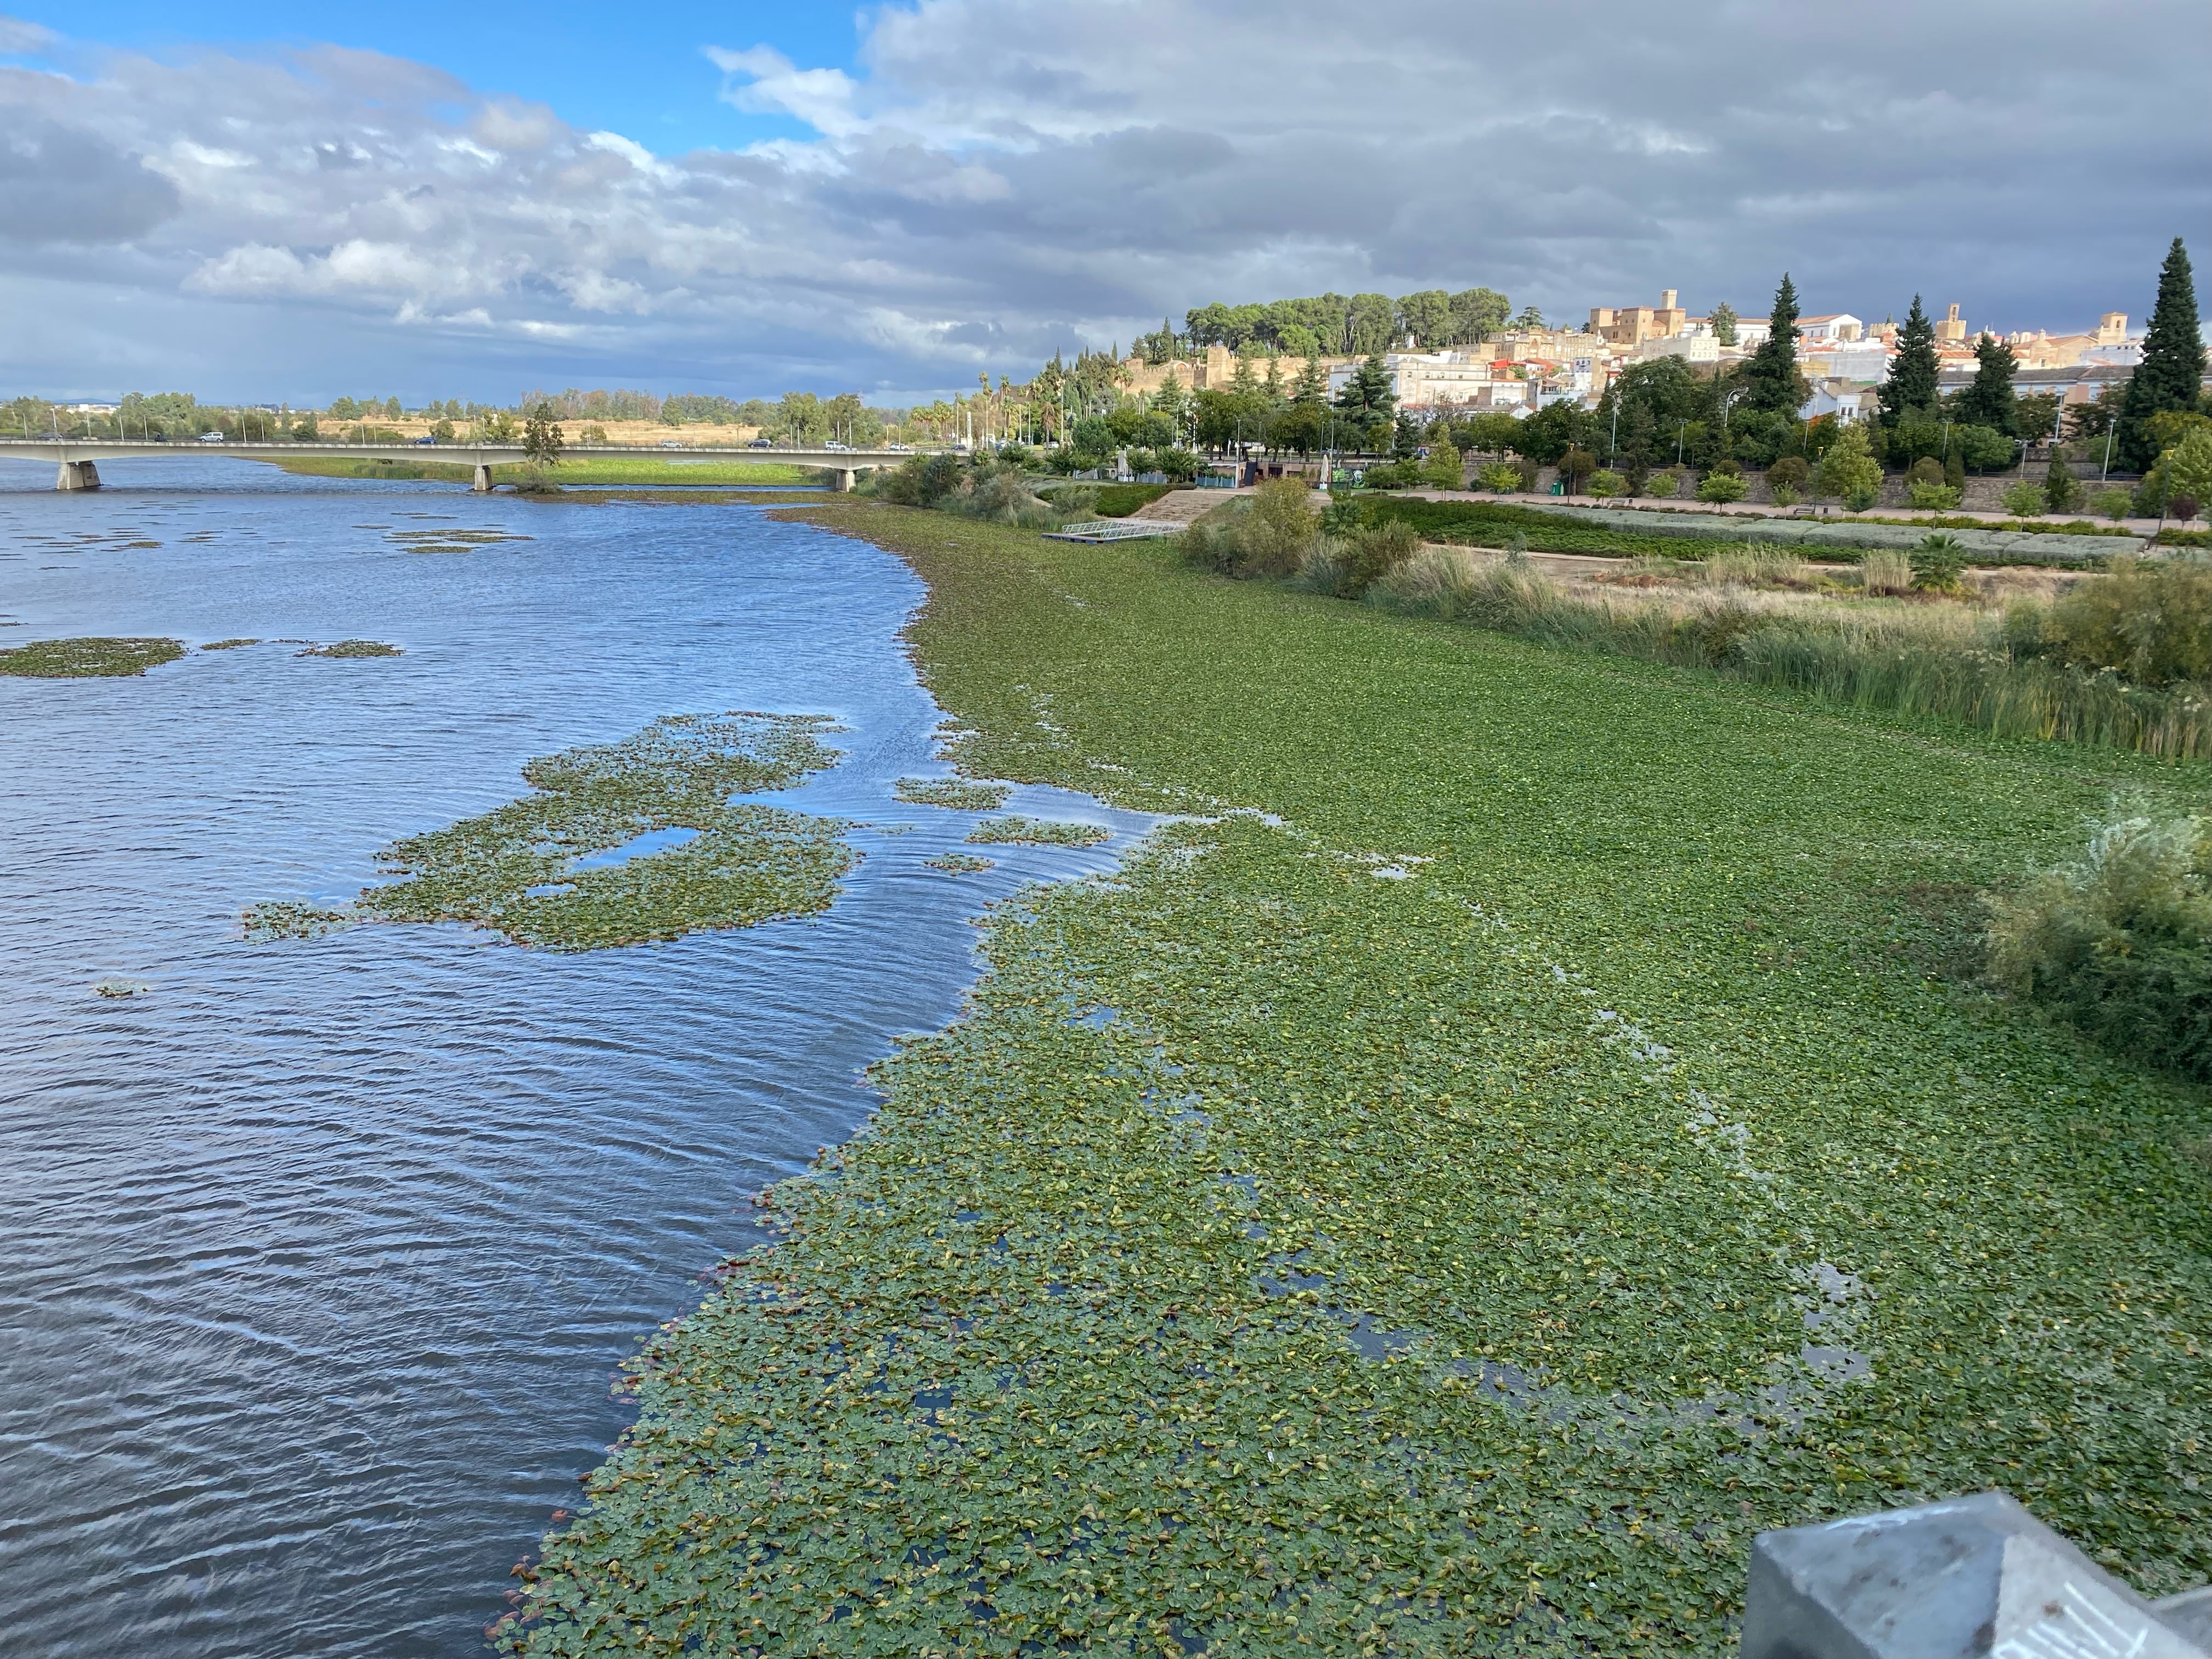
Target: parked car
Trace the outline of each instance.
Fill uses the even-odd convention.
[[[747,447],[754,449],[771,448],[775,447],[773,441],[769,438],[762,436],[750,441]]]
[[[196,441],[204,444],[220,444],[226,441],[224,434],[219,431],[204,432]]]

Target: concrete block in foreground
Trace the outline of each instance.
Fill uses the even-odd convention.
[[[1753,1546],[1741,1659],[2211,1659],[2212,1586],[2154,1604],[2137,1595],[2000,1491],[1916,1508],[1761,1534]]]

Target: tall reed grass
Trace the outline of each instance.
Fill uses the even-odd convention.
[[[1843,706],[1943,716],[1999,734],[2113,746],[2174,758],[2212,758],[2212,687],[2189,682],[2156,688],[2130,684],[2116,672],[2035,653],[2040,645],[2022,640],[2020,620],[1966,605],[1874,602],[1809,605],[1790,597],[1705,586],[1665,592],[1571,592],[1514,558],[1486,561],[1459,549],[1427,547],[1373,586],[1368,601],[1401,613],[1456,620],[1536,640],[1717,672],[1757,683],[1801,690]]]

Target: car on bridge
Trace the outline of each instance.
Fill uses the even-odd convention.
[[[850,447],[843,442],[834,440],[826,440],[823,446],[823,451],[848,451]]]
[[[756,438],[749,442],[748,447],[758,449],[763,448],[772,448],[775,446],[770,439],[763,436]]]
[[[681,449],[684,446],[679,441],[672,440],[663,440],[659,441],[658,447],[665,449]]]
[[[220,444],[226,441],[224,434],[219,431],[204,432],[196,441],[204,444]]]
[[[433,435],[423,435],[410,441],[415,446],[433,446],[438,441]]]

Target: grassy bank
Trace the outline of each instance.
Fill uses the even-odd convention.
[[[549,472],[553,481],[562,485],[723,485],[817,484],[823,479],[822,471],[784,463],[616,457],[567,459]],[[349,457],[288,458],[268,463],[294,475],[349,478],[427,479],[469,483],[474,480],[471,465],[433,460],[389,462]],[[520,463],[493,466],[494,483],[511,483],[526,473]]]
[[[2204,769],[1833,708],[1801,695],[1184,572],[1160,546],[1062,547],[1020,531],[859,504],[821,519],[902,552],[932,586],[913,647],[976,775],[1066,784],[1137,806],[1224,817],[1169,826],[1117,881],[1058,888],[994,913],[987,975],[961,1023],[900,1051],[873,1128],[767,1199],[789,1231],[773,1250],[730,1262],[702,1308],[656,1335],[633,1373],[641,1417],[534,1571],[514,1645],[538,1653],[1729,1653],[1749,1537],[1760,1528],[2002,1485],[2152,1594],[2212,1575],[2203,1468],[2212,1438],[2212,1116],[2204,1094],[2108,1055],[1977,983],[1978,893],[2064,854],[2115,787],[2172,801],[2203,793]]]

